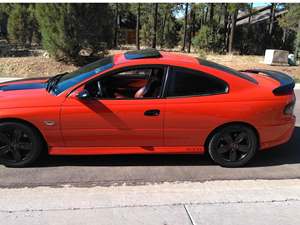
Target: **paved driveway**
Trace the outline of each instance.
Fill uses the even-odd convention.
[[[45,157],[38,162],[34,167],[20,169],[6,168],[0,165],[0,187],[19,187],[30,186],[30,187],[43,185],[52,186],[58,186],[68,184],[79,186],[108,185],[125,183],[130,184],[154,183],[168,181],[196,181],[242,179],[277,179],[300,178],[300,121],[299,119],[292,139],[289,143],[268,151],[259,152],[253,161],[245,168],[232,169],[224,168],[213,164],[206,156],[190,155],[158,155],[148,156],[140,155],[118,156],[102,156],[52,157]],[[300,102],[298,101],[296,108],[296,115],[300,118]],[[295,92],[300,100],[300,89]]]

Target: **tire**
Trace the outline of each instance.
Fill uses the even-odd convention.
[[[216,131],[213,135],[209,142],[208,147],[208,152],[212,160],[216,163],[224,167],[240,167],[246,165],[255,155],[257,151],[258,147],[258,138],[254,130],[247,126],[243,125],[229,125]]]
[[[8,167],[24,167],[29,165],[36,161],[40,154],[44,146],[44,142],[41,136],[38,131],[25,124],[17,122],[4,122],[0,124],[0,163]]]

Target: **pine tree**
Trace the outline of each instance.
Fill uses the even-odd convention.
[[[27,43],[30,32],[29,28],[30,24],[30,20],[29,13],[25,4],[15,4],[9,16],[8,21],[8,29],[9,39],[11,42],[19,44],[24,45]]]
[[[283,28],[295,31],[296,33],[295,44],[295,56],[297,59],[299,54],[300,48],[300,4],[287,4],[286,8],[289,10],[279,21],[280,26]]]
[[[42,42],[45,49],[58,60],[62,60],[68,62],[78,61],[79,57],[79,53],[82,48],[89,48],[96,52],[108,47],[111,47],[113,38],[113,19],[112,12],[108,4],[70,4],[64,3],[62,4],[37,4],[36,9],[36,14],[42,36]]]

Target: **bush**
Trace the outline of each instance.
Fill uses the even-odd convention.
[[[104,50],[103,46],[110,47],[113,39],[113,19],[112,12],[108,4],[100,3],[102,4],[69,4],[65,3],[63,4],[37,4],[36,9],[36,14],[42,37],[42,41],[44,48],[48,51],[50,55],[55,57],[55,59],[67,62],[78,62],[82,59],[79,54],[80,50],[86,48],[92,49],[94,55],[98,52]]]

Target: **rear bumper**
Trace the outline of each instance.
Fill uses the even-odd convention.
[[[260,138],[261,142],[260,145],[260,149],[262,150],[277,146],[285,143],[289,141],[291,138],[294,131],[296,119],[294,115],[293,117],[289,118],[281,124],[267,127],[261,127],[260,130]]]

